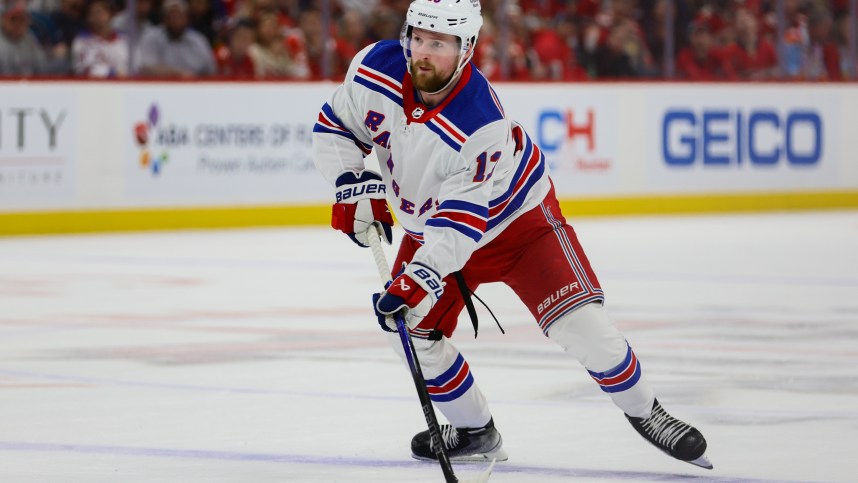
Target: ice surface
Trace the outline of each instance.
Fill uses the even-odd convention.
[[[409,374],[389,348],[370,311],[369,294],[379,286],[370,254],[331,229],[311,228],[0,238],[0,482],[442,482],[438,465],[411,460],[408,447],[411,436],[425,425]],[[476,292],[495,310],[508,334],[501,335],[484,309],[477,341],[464,318],[455,339],[488,399],[511,460],[497,465],[491,482],[644,481],[858,481],[858,211],[794,214],[596,219],[572,220],[605,289],[610,312],[635,349],[665,409],[699,427],[707,437],[715,470],[708,471],[671,459],[644,442],[576,361],[547,340],[509,289],[493,283]],[[483,466],[455,466],[460,477],[474,477]]]

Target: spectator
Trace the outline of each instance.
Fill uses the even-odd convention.
[[[831,13],[827,10],[819,8],[808,17],[808,44],[805,54],[804,70],[805,78],[811,80],[842,80],[840,61],[839,50],[832,37],[832,31],[833,23]]]
[[[726,62],[729,62],[739,78],[753,81],[770,79],[776,76],[778,68],[778,62],[775,48],[772,43],[760,35],[758,19],[749,10],[742,8],[737,11],[735,17],[735,32],[736,40],[724,48],[723,53]]]
[[[124,34],[132,43],[146,35],[147,31],[155,27],[150,20],[153,12],[153,0],[136,0],[135,12],[131,12],[126,8],[113,17],[112,24],[113,28],[119,33]]]
[[[60,0],[58,9],[47,12],[32,12],[31,29],[46,51],[53,72],[65,74],[71,72],[71,45],[75,37],[85,28],[84,13],[84,0]]]
[[[230,78],[239,79],[250,79],[256,77],[255,65],[249,53],[251,46],[254,42],[256,31],[256,24],[251,19],[239,19],[231,29],[227,45],[218,47],[216,54],[219,75]]]
[[[336,48],[336,42],[331,36],[325,37],[323,29],[321,12],[318,9],[312,8],[303,11],[299,17],[299,27],[303,34],[305,47],[311,72],[314,77],[321,77],[325,72],[325,66],[323,66],[323,62],[326,52],[330,63],[327,67],[330,75],[335,76],[342,75],[344,72],[338,64]]]
[[[49,63],[45,52],[33,34],[29,31],[30,23],[30,17],[23,0],[6,0],[0,6],[0,57],[0,75],[28,76],[48,73],[49,69]]]
[[[635,43],[635,26],[628,18],[621,21],[610,29],[607,41],[599,45],[595,52],[595,73],[598,78],[624,78],[635,77],[640,74],[633,63],[633,56],[629,54],[628,46]]]
[[[396,10],[390,7],[382,6],[376,10],[370,19],[369,26],[369,35],[372,41],[398,39],[405,19],[404,15],[400,15]]]
[[[694,81],[735,80],[737,77],[731,65],[725,61],[722,52],[715,45],[710,23],[704,19],[697,19],[690,26],[690,45],[682,49],[677,56],[677,69],[680,77]]]
[[[278,19],[277,14],[268,12],[260,14],[256,34],[256,42],[249,47],[249,55],[254,64],[257,78],[284,78],[305,79],[310,75],[305,59],[290,54],[287,41],[282,32]]]
[[[184,0],[165,0],[163,4],[164,24],[150,30],[141,38],[137,54],[138,72],[142,75],[152,77],[176,77],[188,79],[198,76],[207,76],[215,73],[215,63],[212,50],[204,36],[188,27],[188,7]]]
[[[848,14],[842,14],[835,20],[835,26],[834,39],[837,44],[840,58],[840,68],[842,79],[847,80],[855,79],[856,73],[855,66],[849,52],[850,33],[850,19]]]
[[[569,19],[565,17],[558,17],[554,22],[553,28],[539,28],[532,33],[532,47],[537,60],[544,68],[540,70],[545,73],[544,80],[563,81],[584,80],[588,78],[586,72],[578,65],[575,48],[577,44],[577,32],[575,24]]]
[[[480,35],[480,40],[477,44],[473,60],[483,74],[490,80],[498,80],[503,78],[502,74],[498,49],[504,47],[508,60],[508,80],[516,81],[529,79],[531,75],[525,47],[521,42],[515,39],[509,42],[498,42],[494,24],[491,17],[485,16]]]
[[[202,34],[206,39],[211,47],[217,46],[217,37],[216,28],[220,26],[220,19],[217,19],[213,10],[211,0],[188,0],[188,15],[190,28]]]
[[[109,77],[125,77],[129,74],[128,43],[126,37],[116,33],[112,26],[111,21],[114,13],[112,0],[90,0],[86,9],[86,18],[88,29],[84,31],[75,38],[72,44],[72,62],[74,75],[102,78]]]

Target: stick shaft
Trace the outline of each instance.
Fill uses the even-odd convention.
[[[433,449],[438,460],[447,483],[455,483],[459,481],[455,475],[448,455],[441,438],[440,426],[428,393],[417,354],[401,312],[387,316],[389,321],[393,317],[406,356],[418,396],[429,431]],[[391,281],[391,276],[388,263],[380,242],[380,234],[370,233],[368,237],[369,244],[381,279],[385,283]]]

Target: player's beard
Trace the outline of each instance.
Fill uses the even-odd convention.
[[[445,87],[449,82],[453,74],[443,77],[439,76],[435,67],[430,63],[422,61],[412,62],[411,71],[412,83],[416,89],[423,92],[434,93]],[[420,71],[420,67],[430,68],[432,73]]]

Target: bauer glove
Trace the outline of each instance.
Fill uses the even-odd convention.
[[[404,310],[405,323],[411,329],[415,328],[429,312],[443,293],[444,284],[439,274],[427,266],[417,263],[412,263],[405,266],[398,276],[387,286],[384,292],[373,297],[374,307],[380,323],[383,329],[389,331],[396,331],[396,327],[388,325],[386,316]]]
[[[347,170],[336,179],[336,202],[333,206],[332,215],[332,227],[347,234],[355,243],[362,247],[369,247],[368,236],[376,233],[373,224],[381,227],[385,240],[388,244],[392,244],[392,228],[393,220],[385,198],[385,186],[380,175],[367,169],[357,174]]]

